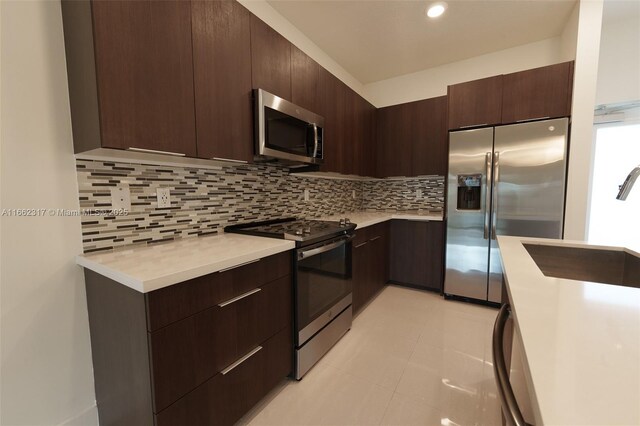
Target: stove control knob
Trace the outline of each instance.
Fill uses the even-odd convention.
[[[342,227],[346,226],[346,220],[344,218],[340,218],[342,219],[339,219],[339,226]]]
[[[351,223],[350,219],[349,218],[345,218],[344,221],[345,221],[345,225],[350,225]]]
[[[311,233],[311,229],[312,228],[308,227],[304,229],[304,233],[309,234]]]
[[[302,229],[299,229],[295,231],[295,234],[298,235],[303,235],[303,233]]]

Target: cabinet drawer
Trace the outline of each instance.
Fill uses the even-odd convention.
[[[353,241],[353,247],[359,246],[359,247],[364,243],[368,241],[369,237],[369,227],[364,227],[366,228],[360,228],[355,231],[355,233]]]
[[[252,263],[222,272],[218,272],[200,277],[151,292],[146,295],[148,331],[153,331],[211,307],[215,306],[221,302],[238,296],[266,283],[291,274],[291,252],[283,252]]]
[[[287,327],[261,345],[261,349],[256,352],[226,374],[219,374],[204,383],[166,409],[156,415],[156,426],[195,425],[232,425],[283,379],[290,374],[292,365],[292,328]],[[246,353],[252,353],[253,349]]]
[[[290,276],[286,276],[264,286],[254,293],[248,292],[246,297],[223,306],[216,306],[149,334],[149,339],[153,377],[154,399],[154,411],[158,412],[197,386],[224,369],[240,357],[290,324],[292,301]]]

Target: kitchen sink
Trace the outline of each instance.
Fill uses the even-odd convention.
[[[543,274],[548,277],[552,277],[640,288],[640,257],[621,249],[608,249],[525,243],[524,246]]]

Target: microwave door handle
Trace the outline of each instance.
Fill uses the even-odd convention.
[[[314,122],[313,126],[314,142],[314,148],[312,158],[316,158],[317,154],[318,146],[318,128],[316,124]]]

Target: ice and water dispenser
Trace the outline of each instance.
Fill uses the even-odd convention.
[[[481,210],[481,198],[482,178],[482,174],[465,174],[463,175],[458,175],[457,200],[457,210]]]

